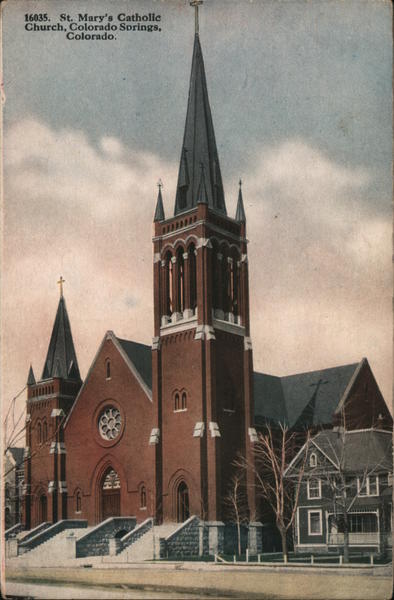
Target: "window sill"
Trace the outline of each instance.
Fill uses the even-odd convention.
[[[174,413],[185,412],[187,411],[187,408],[183,408],[185,409],[174,409],[173,413],[174,411]]]

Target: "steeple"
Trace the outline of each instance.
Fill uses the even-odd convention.
[[[62,289],[61,294],[46,359],[42,375],[42,379],[54,377],[58,377],[80,381],[80,375],[75,351],[72,337],[70,324]]]
[[[246,217],[244,209],[242,193],[242,182],[240,178],[239,183],[239,190],[237,206],[235,220],[241,223],[246,223]]]
[[[154,217],[154,222],[163,221],[165,218],[164,210],[161,191],[162,185],[162,183],[160,179],[158,185],[159,189],[158,196],[156,206]]]
[[[29,374],[28,372],[27,386],[34,385],[36,384],[36,381],[33,370],[32,365],[30,365]]]
[[[179,171],[174,214],[178,214],[196,206],[198,197],[198,191],[200,180],[200,167],[203,163],[208,206],[226,215],[226,211],[223,186],[208,95],[203,59],[198,30],[198,6],[202,2],[196,1],[190,4],[196,8],[196,29],[194,43],[187,112]]]

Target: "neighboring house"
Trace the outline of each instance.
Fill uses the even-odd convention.
[[[322,431],[300,450],[289,466],[285,475],[289,478],[295,478],[304,468],[294,530],[294,549],[299,552],[306,551],[319,552],[343,550],[346,538],[351,551],[357,550],[383,552],[391,547],[392,511],[392,432],[374,429],[346,431],[338,429]]]
[[[4,473],[4,508],[5,530],[21,521],[21,499],[24,470],[23,460],[24,448],[11,447],[5,452]]]

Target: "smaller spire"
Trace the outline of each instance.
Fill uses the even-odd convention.
[[[36,381],[33,370],[31,363],[28,375],[27,384],[28,386],[35,385],[36,383]]]
[[[246,217],[243,203],[242,190],[242,181],[240,178],[239,183],[239,190],[237,206],[235,220],[241,223],[246,223]]]
[[[205,179],[205,174],[204,165],[205,164],[201,163],[201,169],[200,180],[198,189],[197,194],[197,204],[208,204],[208,199],[206,186]]]
[[[154,217],[154,222],[163,221],[165,218],[164,209],[163,205],[161,189],[163,184],[162,183],[161,178],[157,184],[159,189],[156,207]]]

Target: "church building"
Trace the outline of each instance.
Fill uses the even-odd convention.
[[[41,377],[36,379],[31,367],[28,378],[24,513],[24,529],[30,529],[44,522],[56,522],[63,519],[86,519],[91,526],[113,516],[135,516],[139,523],[152,516],[159,522],[183,522],[192,514],[209,523],[225,522],[227,513],[225,499],[234,469],[233,462],[239,453],[252,460],[256,431],[267,422],[285,422],[292,428],[332,428],[347,410],[347,422],[358,428],[376,426],[392,428],[392,419],[366,359],[357,364],[281,378],[254,372],[250,329],[248,261],[245,213],[240,182],[236,215],[228,216],[209,100],[197,19],[186,117],[173,215],[165,216],[160,185],[154,218],[153,257],[154,328],[152,346],[118,338],[113,331],[107,331],[83,382],[80,373],[61,281],[61,295]],[[255,521],[258,513],[253,481],[246,481],[248,516]]]

